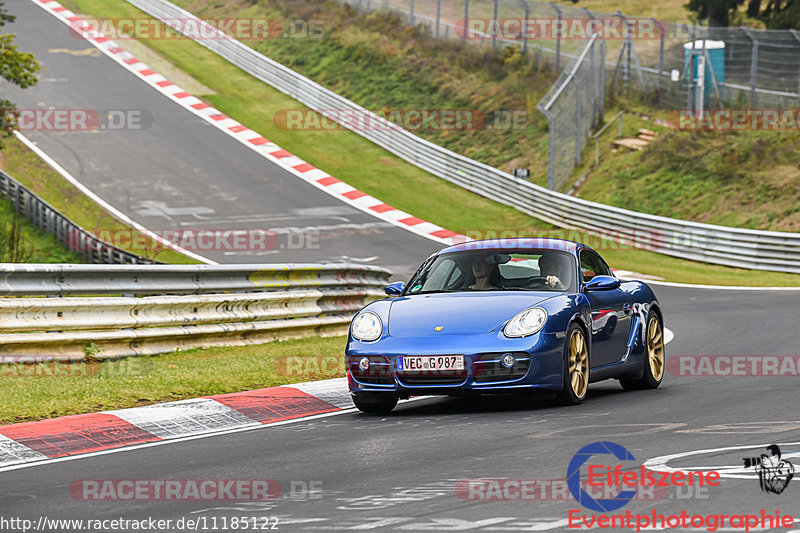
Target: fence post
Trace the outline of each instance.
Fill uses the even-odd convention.
[[[524,54],[527,52],[528,42],[528,28],[529,10],[529,6],[526,0],[520,0],[524,10],[524,17],[522,26],[523,38],[523,46],[522,50]]]
[[[631,58],[631,51],[632,41],[627,26],[627,18],[619,10],[616,14],[622,21],[622,26],[625,33],[624,43],[623,45],[625,53],[625,63],[623,80],[624,78],[624,87],[627,93],[630,78]]]
[[[410,6],[409,19],[410,26],[415,26],[415,17],[414,13],[415,9],[415,0],[411,0],[410,2]]]
[[[741,28],[747,36],[752,42],[750,71],[751,83],[750,105],[753,109],[757,104],[757,99],[756,86],[757,76],[758,54],[758,41],[756,37],[749,28]]]
[[[551,1],[549,3],[553,9],[557,14],[558,20],[556,34],[556,71],[560,71],[560,62],[562,23],[562,11],[555,3]]]
[[[386,14],[389,10],[389,0],[383,0],[383,10]]]
[[[582,89],[581,84],[575,76],[572,81],[576,86],[577,97],[576,106],[576,114],[575,135],[576,151],[575,156],[576,166],[580,164],[581,160],[582,128],[583,103],[582,98]]]
[[[442,0],[437,0],[436,14],[436,18],[435,37],[439,39],[440,33],[439,29],[441,14],[441,6]]]
[[[469,0],[465,0],[464,14],[463,27],[463,40],[468,40],[469,16]]]
[[[666,29],[666,23],[656,19],[653,19],[658,25],[660,32],[659,64],[657,78],[657,102],[660,104],[662,100],[662,80],[664,64],[664,53]]]
[[[493,29],[494,27],[492,38],[492,48],[495,49],[497,42],[498,18],[498,0],[494,0],[493,5]]]
[[[800,43],[800,34],[798,34],[797,30],[789,30],[794,38]],[[798,88],[797,93],[798,91],[798,99],[800,99],[800,70],[799,68],[798,77]]]

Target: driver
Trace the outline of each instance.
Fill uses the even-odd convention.
[[[545,278],[545,284],[550,287],[557,290],[566,290],[566,277],[563,268],[563,263],[560,259],[557,254],[551,253],[545,253],[538,259],[538,264],[541,276]]]
[[[500,275],[498,265],[487,261],[492,256],[474,256],[471,265],[473,275],[476,282],[468,287],[473,290],[495,290],[499,289],[499,281]]]

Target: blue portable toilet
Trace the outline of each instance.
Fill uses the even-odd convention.
[[[724,96],[723,84],[725,80],[725,42],[712,40],[698,40],[684,44],[684,71],[689,75],[696,73],[698,64],[698,57],[703,55],[703,49],[707,50],[708,58],[706,61],[704,83],[705,91],[704,91],[706,99],[714,94],[714,89],[711,72],[712,69],[719,87],[720,95]],[[691,70],[688,69],[692,60]]]

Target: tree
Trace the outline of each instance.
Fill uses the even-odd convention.
[[[711,26],[729,26],[733,15],[738,11],[739,7],[747,3],[746,13],[749,18],[762,21],[769,29],[800,29],[800,0],[690,0],[684,7],[697,14],[699,19],[708,19]]]
[[[683,7],[697,14],[700,20],[708,20],[710,26],[729,26],[732,12],[736,11],[743,4],[745,0],[688,0],[690,2]]]
[[[40,68],[38,63],[32,54],[19,51],[13,42],[15,34],[0,34],[0,77],[22,88],[30,87],[38,81],[37,74]],[[14,124],[14,104],[7,100],[0,98],[0,119],[6,134],[10,134]],[[4,2],[0,1],[0,31],[5,24],[15,21],[15,16],[9,14],[4,6]]]

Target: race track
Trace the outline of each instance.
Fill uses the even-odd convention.
[[[0,516],[32,519],[173,519],[205,517],[207,525],[236,517],[275,518],[280,531],[532,531],[567,530],[569,510],[589,512],[561,490],[571,457],[582,447],[599,439],[621,444],[636,457],[625,470],[636,470],[646,460],[683,452],[741,446],[752,449],[716,451],[665,461],[670,467],[740,467],[743,457],[760,455],[767,444],[780,443],[785,457],[800,466],[800,399],[796,377],[681,377],[670,371],[659,390],[625,393],[615,381],[591,385],[586,403],[570,408],[556,407],[546,398],[417,399],[400,404],[390,416],[376,417],[349,411],[255,429],[15,468],[0,472]],[[177,228],[200,221],[216,228],[236,227],[243,215],[251,225],[343,226],[327,230],[333,244],[322,250],[283,251],[279,256],[209,255],[220,262],[333,260],[379,256],[374,262],[404,275],[439,245],[362,213],[317,190],[206,125],[136,79],[107,58],[51,53],[50,49],[84,49],[90,45],[70,37],[64,25],[27,0],[13,0],[6,5],[20,18],[11,27],[21,49],[33,51],[46,68],[39,86],[26,91],[3,91],[21,107],[113,109],[148,109],[156,119],[148,130],[110,133],[34,133],[30,137],[91,189],[145,226]],[[667,347],[667,359],[692,355],[765,356],[796,355],[798,292],[724,290],[654,286],[675,339]],[[285,494],[273,502],[80,501],[68,489],[78,479],[250,479],[277,479]],[[633,500],[621,511],[672,513],[757,513],[763,510],[799,515],[800,480],[792,481],[782,494],[764,493],[752,472],[745,477],[723,477],[720,487],[682,492],[671,489],[651,499]],[[540,497],[519,501],[473,501],[457,490],[459,480],[480,478],[536,479],[545,490]],[[187,210],[180,214],[153,213],[153,202]],[[310,496],[295,486],[321,488]],[[69,527],[47,531],[78,531]]]

